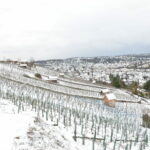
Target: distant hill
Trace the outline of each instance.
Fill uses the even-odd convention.
[[[51,63],[76,63],[74,62],[79,63],[79,62],[82,63],[80,62],[84,63],[88,63],[86,62],[91,63],[113,63],[123,61],[121,62],[126,61],[134,61],[139,60],[137,61],[141,60],[141,61],[146,59],[150,60],[150,53],[146,53],[148,54],[133,54],[114,56],[106,56],[90,57],[76,57],[64,59],[57,59],[41,60],[35,62],[42,65],[45,65]]]

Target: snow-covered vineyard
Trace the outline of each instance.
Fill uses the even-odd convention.
[[[20,68],[16,65],[0,64],[0,118],[5,121],[0,125],[0,129],[5,136],[6,136],[3,130],[5,122],[10,130],[10,137],[9,146],[11,143],[13,147],[4,145],[5,149],[22,150],[73,150],[97,150],[101,149],[108,150],[150,150],[150,132],[149,128],[143,127],[143,109],[149,104],[129,103],[116,103],[115,108],[104,105],[102,98],[101,90],[106,89],[97,85],[82,82],[67,78],[58,77],[58,83],[48,82],[46,81],[49,76],[58,75],[57,73],[53,73],[45,68],[37,67],[30,70]],[[140,99],[124,91],[113,89],[109,89],[114,93],[118,99],[123,100],[136,102]],[[33,76],[36,72],[42,74],[43,79],[38,79]],[[0,136],[1,141],[5,140],[7,143],[7,136],[3,140],[3,135]],[[11,131],[14,130],[19,130],[23,129],[23,133]],[[16,129],[15,122],[16,121],[18,122],[18,128]],[[10,120],[9,117],[16,120],[15,121]],[[10,129],[11,122],[12,121],[12,130]]]
[[[50,83],[45,82],[48,76],[54,75],[54,74],[58,76],[59,75],[55,73],[48,70],[48,69],[40,67],[35,68],[34,67],[32,71],[30,70],[19,68],[16,66],[12,65],[8,65],[0,64],[1,66],[0,72],[1,72],[0,76],[16,81],[32,85],[43,88],[53,91],[76,96],[76,95],[84,97],[89,97],[99,99],[101,98],[102,100],[102,96],[100,93],[101,90],[105,89],[105,87],[103,87],[87,83],[83,83],[78,81],[75,81],[71,79],[59,78],[58,79],[59,84],[52,84],[54,83],[48,84]],[[122,91],[120,95],[119,92],[113,89],[110,90],[116,93],[117,100],[132,101],[136,102],[138,101],[137,98],[136,98],[130,94],[123,92]],[[44,76],[42,81],[35,78],[32,78],[37,71],[43,75]],[[25,77],[25,75],[29,77],[30,78]]]

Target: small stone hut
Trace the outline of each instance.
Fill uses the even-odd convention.
[[[116,97],[113,93],[108,93],[110,94],[105,94],[104,99],[104,103],[109,106],[114,107],[115,107]]]

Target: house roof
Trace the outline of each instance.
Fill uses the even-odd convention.
[[[43,80],[50,81],[57,81],[58,77],[56,76],[42,76]]]
[[[106,94],[106,97],[110,100],[115,100],[116,98],[116,96],[112,93],[108,94]]]
[[[102,93],[106,93],[110,92],[109,89],[104,89],[103,88]]]
[[[56,76],[49,76],[49,80],[57,80],[59,78]]]
[[[18,66],[23,67],[27,67],[27,64],[21,64]]]

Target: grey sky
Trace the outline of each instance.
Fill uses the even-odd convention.
[[[0,58],[21,58],[23,59],[33,57],[36,59],[63,58],[69,57],[84,56],[116,55],[134,53],[146,53],[150,52],[150,0],[0,0]]]

